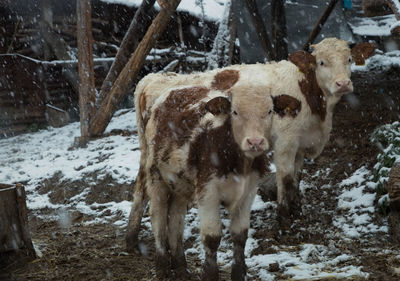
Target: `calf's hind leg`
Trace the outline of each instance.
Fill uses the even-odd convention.
[[[185,199],[178,196],[174,194],[175,195],[171,195],[169,208],[168,223],[168,235],[169,247],[171,255],[171,267],[176,273],[179,277],[184,277],[187,273],[187,265],[184,251],[183,242],[184,220],[187,209],[187,202]]]
[[[128,252],[133,252],[138,251],[138,236],[140,229],[141,222],[144,210],[148,202],[148,199],[146,193],[146,177],[143,166],[141,166],[136,180],[134,198],[129,218],[129,221],[127,229],[128,231],[126,237],[126,246]]]
[[[170,256],[168,252],[168,243],[167,241],[168,237],[167,232],[168,214],[169,192],[168,188],[162,180],[158,180],[152,179],[152,185],[148,187],[150,190],[149,194],[150,198],[150,212],[152,227],[153,234],[155,239],[155,244],[156,248],[155,259],[156,273],[158,278],[162,279],[168,277],[170,274],[170,263],[169,265]]]
[[[278,212],[278,219],[281,223],[286,222],[286,218],[288,218],[294,213],[294,209],[292,205],[291,206],[292,202],[298,193],[298,188],[296,184],[295,177],[295,165],[297,150],[297,146],[293,143],[289,143],[281,142],[279,146],[276,149],[274,155],[274,160],[277,170],[276,174],[277,178],[277,190]]]

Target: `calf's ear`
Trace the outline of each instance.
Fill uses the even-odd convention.
[[[356,45],[350,44],[351,52],[352,57],[356,65],[364,65],[365,63],[365,59],[371,57],[374,52],[376,48],[377,47],[373,44],[366,42],[362,43]]]
[[[300,71],[306,74],[310,72],[315,70],[316,66],[316,60],[314,56],[307,52],[303,51],[297,51],[291,54],[290,54],[288,59],[299,68]]]
[[[220,97],[222,96],[211,99],[212,100],[208,101],[205,108],[214,115],[224,114],[228,114],[230,112],[231,108],[231,103],[229,99],[225,97]]]
[[[286,116],[296,117],[301,110],[301,101],[288,95],[281,95],[272,97],[273,103],[273,108],[274,112],[281,116],[281,117]]]

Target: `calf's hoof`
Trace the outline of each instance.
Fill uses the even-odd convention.
[[[171,274],[170,267],[169,258],[165,255],[157,255],[156,253],[155,262],[156,275],[159,280],[161,280],[169,278]]]
[[[292,220],[291,211],[289,207],[284,205],[278,205],[277,212],[277,221],[281,230],[286,230],[290,229],[292,222]]]
[[[138,235],[132,232],[128,232],[125,238],[126,244],[126,249],[128,253],[136,253],[136,254],[140,253],[138,245]]]
[[[186,280],[190,279],[191,274],[190,273],[187,269],[187,263],[184,255],[180,257],[171,257],[171,267],[174,273],[175,280]]]
[[[246,265],[244,264],[238,264],[234,263],[232,266],[231,273],[231,280],[234,281],[245,281],[246,279]]]
[[[215,263],[215,265],[205,264],[203,267],[201,278],[202,281],[218,281],[219,279],[219,272],[218,267]]]

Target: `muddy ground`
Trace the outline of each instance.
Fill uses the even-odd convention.
[[[147,247],[146,255],[125,253],[124,230],[111,224],[83,225],[84,221],[92,218],[78,213],[72,213],[72,225],[64,229],[58,222],[39,219],[36,213],[29,216],[33,240],[42,250],[43,257],[20,267],[15,264],[8,265],[0,275],[0,280],[154,280],[153,243],[151,236],[143,236],[143,242]],[[363,164],[370,168],[375,164],[378,149],[369,140],[371,132],[379,125],[392,122],[399,119],[400,79],[400,69],[393,68],[383,73],[379,71],[352,74],[356,93],[337,104],[330,141],[320,157],[313,162],[306,161],[303,179],[318,186],[328,184],[334,186],[349,176]],[[259,213],[252,213],[252,221],[257,216],[265,221],[265,228],[256,229],[255,237],[266,239],[264,244],[256,250],[252,254],[268,253],[274,250],[271,245],[288,245],[297,246],[304,242],[326,245],[333,243],[344,253],[351,253],[359,258],[359,264],[352,265],[364,267],[365,271],[370,273],[369,280],[400,280],[395,269],[400,267],[399,260],[392,254],[385,253],[384,249],[400,249],[399,245],[390,241],[388,235],[372,234],[365,239],[343,240],[337,236],[332,243],[332,235],[326,236],[335,230],[332,224],[332,218],[336,213],[338,191],[333,188],[305,190],[302,200],[304,206],[302,218],[296,221],[290,231],[280,234],[275,231],[275,217]],[[103,182],[98,185],[98,190],[91,195],[90,200],[104,202],[116,200],[113,195],[102,192],[101,187],[111,183]],[[192,280],[197,280],[201,262],[196,255],[188,255],[189,270],[194,274]],[[324,176],[311,178],[320,168],[332,168],[328,178]],[[48,189],[57,189],[57,180],[52,179],[43,184],[43,193]],[[122,200],[132,196],[131,187],[123,186],[124,195],[118,199]],[[289,277],[275,271],[276,280],[285,280]],[[221,272],[221,280],[229,280],[229,272]],[[43,210],[42,214],[50,214],[53,210]],[[383,216],[377,215],[375,220],[385,220]],[[185,242],[188,247],[191,243],[190,239]],[[273,208],[264,212],[276,212]],[[79,183],[75,183],[78,190]]]

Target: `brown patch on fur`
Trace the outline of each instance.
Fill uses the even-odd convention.
[[[231,104],[228,98],[222,97],[217,97],[207,102],[207,103],[205,108],[214,115],[224,114],[228,114],[229,113],[231,108]]]
[[[373,44],[366,42],[355,45],[351,50],[351,54],[356,65],[364,65],[365,63],[365,59],[371,57],[374,52],[376,48]]]
[[[265,154],[262,154],[254,159],[251,168],[259,173],[260,177],[263,177],[267,175],[270,171],[269,166],[270,162],[268,158]]]
[[[215,89],[218,90],[227,90],[231,88],[239,79],[239,71],[235,70],[223,70],[215,75],[214,79],[211,86]]]
[[[210,176],[214,173],[219,177],[225,176],[231,173],[240,174],[244,173],[245,156],[234,139],[229,117],[222,126],[213,129],[203,128],[203,132],[197,136],[195,140],[190,144],[188,162],[189,168],[196,169],[198,173],[199,186],[196,192],[200,192],[203,184],[207,182]]]
[[[307,52],[303,51],[297,51],[289,55],[289,61],[290,61],[297,66],[302,73],[306,74],[310,72],[315,71],[316,67],[316,58]]]
[[[314,56],[304,51],[297,51],[289,56],[289,60],[297,66],[301,72],[305,74],[305,79],[299,81],[299,84],[301,91],[305,97],[307,102],[310,107],[312,114],[319,115],[322,121],[324,121],[326,116],[326,102],[323,93],[321,89],[318,85],[315,72],[316,61]]]
[[[206,114],[205,103],[200,104],[199,107],[193,109],[189,109],[190,106],[197,103],[207,95],[210,89],[203,87],[191,87],[172,91],[164,102],[159,107],[155,109],[155,118],[157,121],[157,133],[154,140],[155,152],[158,153],[163,145],[168,142],[169,149],[160,157],[166,159],[173,148],[172,144],[175,144],[179,147],[185,144],[189,139],[192,133],[192,131],[197,125],[202,116]]]
[[[293,117],[293,118],[297,116],[301,109],[301,101],[298,100],[288,95],[278,95],[280,96],[272,97],[274,106],[274,110],[278,115],[282,117],[286,115]]]
[[[150,169],[150,174],[152,182],[153,185],[155,179],[160,180],[161,180],[161,174],[159,170],[156,165],[152,165]]]
[[[143,117],[145,112],[146,112],[146,102],[147,104],[146,98],[146,94],[147,93],[143,92],[140,97],[139,100],[139,106],[140,114],[142,117],[143,121],[142,126],[142,130],[144,131],[146,127],[149,120],[149,117],[147,113],[145,117]]]
[[[252,161],[244,155],[239,146],[234,139],[230,119],[229,117],[222,126],[208,130],[209,124],[204,127],[202,133],[198,135],[190,145],[189,150],[188,164],[189,168],[197,170],[198,185],[196,189],[196,193],[200,193],[204,185],[209,179],[212,174],[214,174],[218,177],[226,176],[231,173],[239,175],[245,174],[251,163],[251,170],[256,170],[260,176],[266,175],[269,171],[269,161],[266,155],[262,155],[257,157]]]
[[[140,97],[139,102],[140,113],[142,114],[146,109],[146,94],[147,93],[143,92]]]

